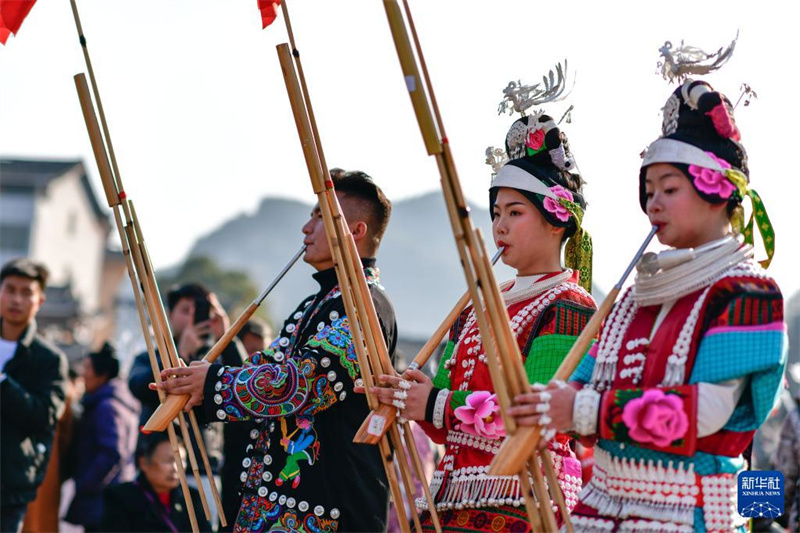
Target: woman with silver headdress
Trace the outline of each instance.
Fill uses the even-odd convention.
[[[502,261],[517,270],[516,278],[500,287],[530,383],[547,382],[597,307],[587,290],[591,284],[591,241],[581,225],[585,202],[582,195],[583,180],[577,174],[563,134],[551,117],[538,112],[516,120],[506,138],[506,151],[511,160],[497,170],[489,191],[495,245],[503,248]],[[399,393],[404,399],[403,417],[420,422],[432,440],[445,446],[445,453],[432,478],[431,489],[444,531],[506,531],[523,532],[531,530],[517,476],[488,476],[489,466],[506,435],[475,315],[471,306],[464,311],[452,329],[434,381],[414,369],[403,374],[410,382],[389,375],[380,378],[393,387],[373,389],[382,403],[392,404]],[[581,482],[580,464],[572,450],[569,436],[552,433],[548,447],[568,510],[574,507]],[[423,515],[423,529],[433,531],[428,514]],[[561,267],[561,251],[566,241],[566,268]],[[417,506],[427,509],[426,501],[418,499]]]
[[[743,531],[746,520],[736,511],[736,474],[747,467],[743,456],[760,424],[765,420],[779,391],[786,353],[782,295],[777,285],[753,259],[753,219],[745,226],[741,203],[747,195],[752,199],[754,216],[767,252],[766,268],[774,250],[774,234],[759,196],[749,186],[747,159],[728,99],[705,82],[686,80],[670,97],[664,109],[663,135],[646,149],[639,179],[640,206],[657,229],[660,242],[673,248],[660,254],[646,254],[638,266],[636,282],[615,305],[596,343],[573,375],[569,388],[548,387],[548,421],[536,412],[543,399],[537,390],[516,398],[522,404],[512,409],[519,424],[542,424],[560,430],[572,430],[587,440],[596,440],[594,476],[581,493],[571,518],[577,531]]]

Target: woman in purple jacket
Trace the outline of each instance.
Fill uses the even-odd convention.
[[[85,532],[97,531],[103,514],[103,491],[108,486],[134,480],[136,471],[134,458],[138,433],[139,403],[130,393],[125,382],[117,378],[120,366],[113,347],[106,342],[99,351],[90,354],[84,359],[82,373],[85,383],[85,393],[82,403],[84,411],[75,441],[77,462],[77,470],[75,475],[76,493],[66,517],[66,521],[84,526]]]

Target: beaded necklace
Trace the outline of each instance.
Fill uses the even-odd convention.
[[[558,295],[566,291],[577,291],[584,294],[588,294],[581,286],[575,283],[564,281],[573,275],[571,270],[548,279],[537,287],[537,282],[526,292],[527,296],[523,298],[513,297],[514,303],[531,298],[530,294],[540,293],[533,301],[519,310],[509,321],[515,339],[525,331],[549,305],[553,303]],[[459,390],[469,390],[469,385],[476,366],[476,359],[485,365],[489,362],[483,350],[482,341],[479,331],[474,328],[477,320],[473,309],[471,310],[463,328],[457,344],[466,348],[466,356],[458,359],[465,370],[463,380],[459,385]],[[457,357],[453,357],[445,363],[446,368],[450,369],[456,362]],[[456,348],[456,353],[460,353],[460,349]],[[568,272],[569,276],[562,276]],[[507,306],[512,305],[507,301]]]
[[[660,270],[652,274],[637,274],[633,291],[637,304],[643,307],[662,304],[666,301],[679,299],[706,286],[731,267],[753,256],[753,247],[747,244],[743,245],[735,238],[729,236],[708,244],[711,248],[706,251],[701,251],[702,247],[697,249],[695,258],[673,267]]]
[[[636,298],[633,290],[628,290],[618,304],[614,307],[602,332],[598,347],[596,360],[591,379],[588,386],[600,392],[610,388],[616,377],[618,360],[624,338],[631,323],[636,315],[638,307]],[[717,273],[716,277],[706,282],[705,288],[695,301],[684,323],[668,357],[664,377],[660,384],[662,386],[673,386],[683,384],[686,378],[686,366],[699,316],[711,287],[718,281],[726,277],[747,276],[765,277],[763,273],[755,265],[751,256],[732,266],[728,265],[724,271]],[[639,359],[639,367],[624,369],[629,372],[643,373],[645,357]],[[628,343],[639,342],[635,340]]]

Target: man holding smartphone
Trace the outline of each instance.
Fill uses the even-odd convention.
[[[199,283],[186,283],[172,288],[167,295],[168,319],[179,355],[186,365],[201,360],[214,344],[224,333],[230,325],[229,318],[219,302],[215,294]],[[128,384],[132,394],[142,403],[140,426],[144,425],[159,405],[157,392],[149,389],[149,385],[154,379],[148,353],[145,351],[136,357],[130,370]],[[216,477],[222,474],[223,495],[228,484],[222,463],[225,457],[222,451],[229,452],[229,447],[224,445],[225,441],[242,441],[235,430],[224,429],[220,424],[208,424],[202,428],[203,437],[210,463]],[[246,359],[246,353],[239,339],[234,339],[221,353],[219,360],[226,365],[242,365]],[[216,506],[212,506],[212,524],[216,524]],[[203,484],[208,485],[208,479],[202,479]],[[195,444],[195,455],[200,456]],[[163,368],[159,358],[159,368]],[[193,477],[188,480],[192,483]]]

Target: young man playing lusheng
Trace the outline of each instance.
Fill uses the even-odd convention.
[[[284,325],[268,349],[253,354],[245,367],[198,364],[189,367],[165,370],[162,376],[178,376],[164,381],[162,387],[171,394],[191,394],[187,408],[200,405],[209,417],[228,422],[256,420],[259,428],[252,430],[248,456],[241,464],[243,500],[234,531],[302,530],[307,531],[380,531],[385,529],[388,499],[386,478],[377,447],[353,444],[352,439],[369,411],[365,397],[351,393],[361,383],[360,372],[324,226],[318,206],[302,229],[307,247],[304,260],[317,270],[313,276],[320,286],[318,293],[303,300]],[[397,338],[394,311],[379,282],[374,259],[390,216],[391,205],[369,176],[361,172],[335,173],[333,180],[338,198],[356,244],[389,351],[393,354]]]

